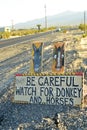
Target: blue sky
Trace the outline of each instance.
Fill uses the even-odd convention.
[[[8,26],[12,24],[13,21],[13,24],[20,23],[28,21],[35,19],[40,18],[45,16],[45,10],[44,5],[46,4],[47,15],[52,15],[57,14],[61,12],[68,11],[66,10],[73,11],[82,11],[87,10],[87,0],[0,0],[0,14],[1,12],[0,19],[0,27],[3,26]]]

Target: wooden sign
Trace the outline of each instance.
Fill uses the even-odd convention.
[[[53,58],[52,71],[53,72],[61,74],[64,73],[64,43],[60,42],[58,42],[54,44],[53,53]]]

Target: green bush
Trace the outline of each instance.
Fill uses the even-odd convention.
[[[79,26],[79,30],[80,29],[84,31],[85,28],[87,31],[87,27],[86,23],[84,27],[84,24],[80,24]]]
[[[11,35],[10,32],[5,32],[3,33],[2,34],[2,38],[6,39],[10,38]]]
[[[83,34],[82,36],[84,39],[87,35],[87,34]]]
[[[41,28],[38,32],[38,29],[33,29],[35,28],[29,29],[24,29],[14,30],[11,32],[6,32],[0,33],[0,38],[4,38],[5,39],[10,38],[10,36],[19,36],[30,35],[42,32],[44,32],[55,29],[57,28],[53,26],[51,27],[45,28]]]

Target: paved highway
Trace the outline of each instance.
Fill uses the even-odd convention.
[[[40,33],[33,35],[29,35],[15,38],[4,40],[0,40],[0,48],[5,47],[12,45],[18,44],[21,43],[27,42],[35,38],[47,35],[48,34],[52,33],[52,31],[48,31],[50,32]]]

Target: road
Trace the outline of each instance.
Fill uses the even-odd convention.
[[[0,40],[0,48],[5,47],[12,45],[18,44],[26,42],[28,42],[33,39],[43,36],[47,35],[51,33],[52,33],[52,31],[48,31],[50,32],[40,33],[33,35],[29,35],[15,38],[13,38],[5,40]]]

